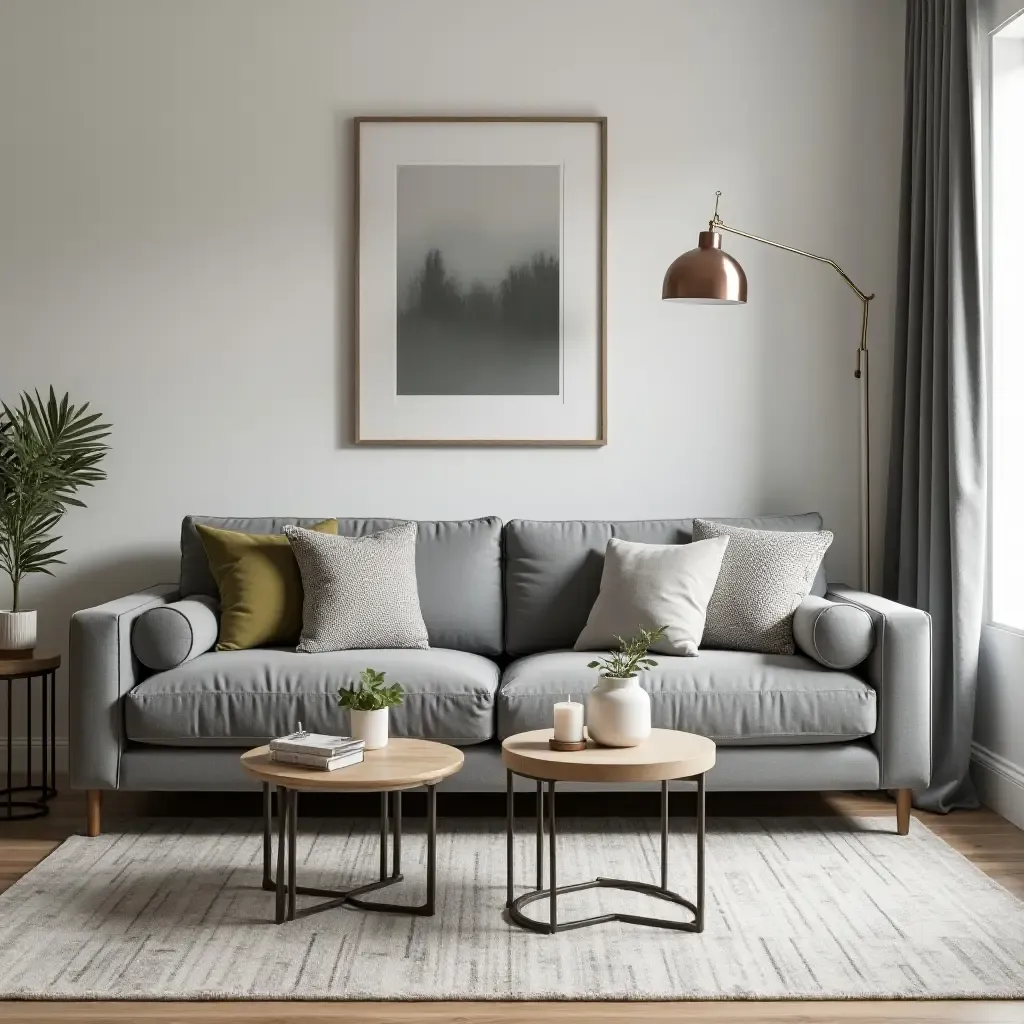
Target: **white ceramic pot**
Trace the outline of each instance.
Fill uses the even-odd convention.
[[[367,750],[381,749],[388,744],[389,734],[389,713],[387,708],[377,710],[367,711],[354,710],[350,711],[352,736],[357,739],[363,740]]]
[[[602,676],[589,695],[587,702],[587,726],[590,738],[600,745],[615,747],[634,747],[647,739],[651,731],[650,696],[640,686],[637,678],[615,678]]]
[[[27,650],[35,647],[37,638],[37,613],[34,609],[30,611],[0,611],[0,650]]]

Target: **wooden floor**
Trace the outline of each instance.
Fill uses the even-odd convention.
[[[85,1021],[217,1022],[225,1024],[349,1022],[353,1024],[435,1024],[448,1021],[463,1024],[633,1024],[637,1022],[714,1022],[792,1024],[820,1022],[975,1022],[1024,1024],[1024,1002],[936,1001],[876,1002],[510,1003],[155,1003],[33,1003],[0,1002],[0,1021],[53,1022]],[[914,812],[930,829],[1024,900],[1024,833],[988,809],[940,816]],[[85,831],[84,796],[63,793],[53,804],[50,817],[24,824],[0,823],[0,892],[50,853],[68,835]],[[708,794],[708,815],[891,815],[895,826],[894,804],[882,795]],[[153,812],[207,814],[225,813],[215,799],[106,794],[104,828],[115,828],[118,818]],[[438,813],[466,813],[466,801],[448,804],[441,800]],[[238,798],[232,797],[231,806],[237,815]],[[496,804],[491,813],[501,814],[502,807]]]

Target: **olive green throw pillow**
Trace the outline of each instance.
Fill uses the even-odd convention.
[[[218,586],[221,612],[216,651],[240,650],[264,646],[296,646],[302,629],[303,589],[297,562],[285,534],[252,534],[195,524],[208,558],[211,572]],[[314,531],[337,535],[337,520],[329,519],[312,526]]]

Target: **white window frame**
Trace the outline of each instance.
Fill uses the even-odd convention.
[[[978,63],[973,79],[978,90],[974,105],[980,129],[976,136],[976,190],[979,198],[983,319],[988,380],[993,381],[993,331],[992,244],[993,144],[992,133],[993,111],[993,49],[995,36],[1010,25],[1024,19],[1024,8],[1019,0],[975,0],[976,7],[975,24],[978,35],[974,42],[974,55]],[[1024,636],[1024,624],[1009,624],[995,620],[993,611],[994,521],[994,426],[993,421],[994,389],[990,384],[986,414],[988,427],[988,497],[987,564],[984,619],[989,626]]]

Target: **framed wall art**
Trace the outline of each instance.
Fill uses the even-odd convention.
[[[605,267],[606,263],[606,121],[596,117],[508,118],[365,117],[355,120],[356,244],[356,443],[403,445],[509,445],[596,446],[606,443]]]

